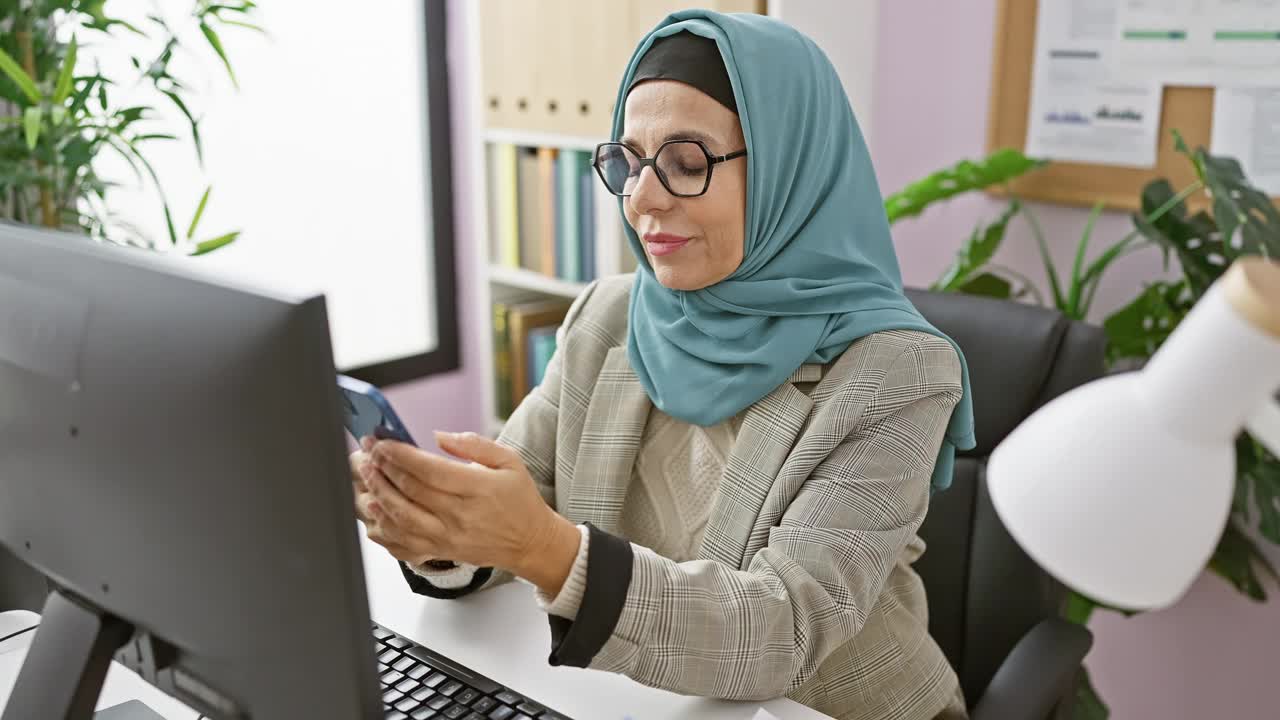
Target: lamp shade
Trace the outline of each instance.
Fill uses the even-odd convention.
[[[1238,261],[1212,286],[1142,370],[1101,379],[1058,397],[1025,420],[992,452],[986,473],[993,506],[1017,543],[1050,574],[1089,597],[1120,608],[1149,609],[1167,606],[1179,599],[1205,566],[1228,518],[1235,484],[1235,438],[1246,427],[1275,453],[1280,446],[1280,413],[1271,397],[1280,385],[1280,264],[1258,258]]]

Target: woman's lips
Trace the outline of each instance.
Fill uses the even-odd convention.
[[[663,233],[645,233],[644,238],[648,252],[654,256],[660,256],[674,253],[688,243],[689,238]]]

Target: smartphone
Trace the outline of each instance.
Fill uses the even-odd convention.
[[[416,443],[383,394],[374,386],[366,382],[347,376],[339,374],[337,380],[344,413],[344,425],[358,443],[364,436],[371,436],[381,439],[393,439],[416,446]]]

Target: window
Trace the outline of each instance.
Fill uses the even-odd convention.
[[[182,141],[152,141],[146,150],[164,186],[179,233],[183,233],[207,184],[214,186],[196,237],[205,238],[238,228],[244,231],[235,244],[192,260],[270,286],[322,291],[326,294],[335,363],[340,370],[381,385],[458,367],[444,2],[399,0],[361,6],[325,1],[262,3],[259,19],[270,35],[229,27],[221,37],[241,88],[237,92],[196,28],[170,66],[176,76],[194,86],[205,160],[203,173],[196,162],[188,125],[176,108],[147,95],[167,131],[179,131]],[[132,173],[122,161],[100,171],[131,186],[115,190],[112,208],[158,239],[167,237],[153,187],[132,187]],[[112,14],[129,19],[158,11],[159,4],[136,0],[112,5]],[[135,75],[122,52],[96,58],[123,78]],[[157,53],[145,40],[130,40],[141,58]],[[166,14],[186,10],[187,3],[165,3]],[[191,26],[178,14],[169,14],[174,26]]]

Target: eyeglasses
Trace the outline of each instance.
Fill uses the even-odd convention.
[[[684,198],[700,196],[708,190],[714,165],[747,155],[746,149],[721,156],[713,155],[702,142],[694,140],[674,140],[663,143],[651,158],[643,158],[625,144],[615,142],[601,143],[596,148],[593,165],[609,191],[618,196],[626,197],[633,194],[644,166],[650,166],[665,189],[674,196]]]

